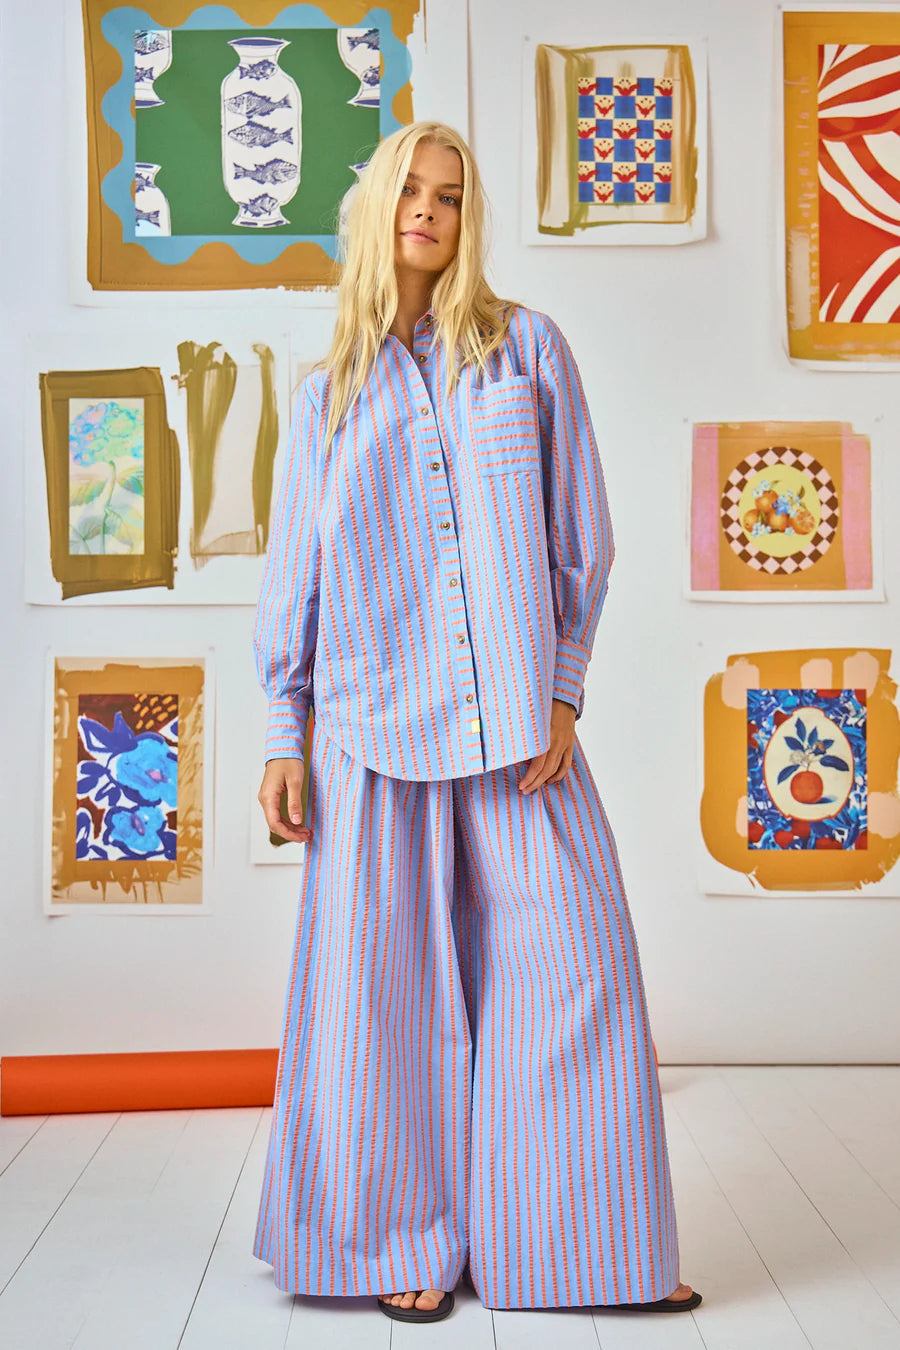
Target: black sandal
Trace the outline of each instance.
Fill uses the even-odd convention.
[[[380,1297],[377,1300],[379,1306],[386,1315],[397,1320],[409,1322],[433,1322],[447,1317],[453,1309],[455,1301],[453,1291],[446,1291],[437,1307],[431,1310],[419,1309],[414,1306],[407,1308],[387,1303]],[[417,1296],[423,1291],[415,1291]]]
[[[702,1301],[702,1296],[695,1289],[687,1299],[676,1300],[669,1297],[654,1301],[641,1303],[629,1303],[613,1305],[606,1305],[612,1310],[622,1310],[632,1312],[672,1313],[687,1311],[697,1307]]]

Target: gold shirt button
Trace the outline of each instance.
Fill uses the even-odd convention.
[[[457,579],[453,577],[450,581],[450,585],[452,586],[456,586],[459,584]]]
[[[437,471],[440,467],[440,461],[433,461],[430,466],[432,470]]]
[[[466,701],[471,703],[474,699],[474,695],[470,694],[466,696]]]
[[[457,640],[458,644],[462,645],[464,644],[466,639],[464,635],[460,635]]]
[[[418,355],[418,359],[420,363],[424,363],[427,359],[426,355],[422,354]]]
[[[448,529],[450,528],[450,522],[442,522],[441,524],[441,528]]]

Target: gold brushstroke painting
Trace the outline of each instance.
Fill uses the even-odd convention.
[[[265,553],[268,538],[274,462],[278,446],[278,431],[273,352],[263,343],[252,344],[260,363],[255,366],[238,365],[219,343],[201,344],[188,341],[178,344],[179,384],[186,390],[189,458],[192,490],[191,557],[197,567],[212,557],[231,555],[257,556]]]

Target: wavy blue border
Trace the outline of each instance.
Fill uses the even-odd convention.
[[[334,260],[338,242],[335,234],[261,236],[207,235],[156,237],[134,235],[134,204],[131,194],[135,156],[135,121],[130,110],[134,92],[134,31],[165,27],[144,10],[125,5],[106,14],[100,24],[105,38],[121,57],[124,73],[101,100],[101,112],[109,127],[119,135],[123,144],[123,159],[105,175],[101,185],[102,198],[122,222],[123,242],[136,244],[161,264],[176,265],[185,261],[202,245],[212,242],[228,243],[244,261],[263,265],[276,259],[289,246],[300,241],[316,243]],[[379,129],[382,139],[402,126],[391,110],[395,95],[410,79],[413,64],[408,49],[393,33],[390,12],[373,7],[354,27],[378,27],[385,68],[380,90]],[[179,29],[260,28],[238,17],[230,7],[208,4],[195,10]],[[312,4],[291,4],[265,28],[292,28],[341,27]]]

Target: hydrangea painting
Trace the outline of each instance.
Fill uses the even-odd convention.
[[[70,398],[69,403],[69,554],[94,553],[144,553],[144,399],[109,399],[97,400]]]
[[[194,913],[204,908],[203,877],[209,846],[212,782],[212,748],[210,656],[192,659],[157,657],[145,660],[80,657],[52,657],[51,673],[53,717],[52,772],[49,832],[50,885],[44,912],[62,914],[89,907],[116,912],[148,911],[154,908]]]
[[[178,695],[84,695],[78,699],[79,754],[77,772],[76,858],[129,859],[167,858],[174,861],[177,855]]]
[[[900,724],[890,650],[850,648],[767,650],[728,655],[724,660],[703,645],[704,665],[716,672],[706,679],[703,701],[703,787],[699,820],[705,849],[700,864],[701,885],[706,894],[843,896],[857,891],[876,896],[900,896],[900,790]]]

